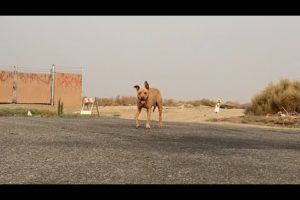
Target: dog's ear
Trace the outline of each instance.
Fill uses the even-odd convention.
[[[147,81],[145,81],[145,88],[149,90],[149,85]]]
[[[140,88],[140,86],[139,85],[135,85],[134,88],[136,88],[137,92]]]

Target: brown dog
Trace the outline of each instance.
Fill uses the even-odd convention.
[[[158,107],[159,113],[159,129],[162,125],[162,114],[163,104],[162,97],[159,90],[155,88],[150,88],[148,83],[149,82],[145,81],[145,87],[140,87],[139,85],[135,85],[134,88],[136,88],[137,92],[137,99],[138,97],[137,106],[137,112],[135,118],[136,123],[136,127],[137,129],[139,127],[139,123],[138,118],[141,112],[142,108],[146,108],[147,110],[147,117],[146,128],[148,129],[150,128],[150,124],[151,108],[154,107],[153,110],[154,113],[155,108]]]

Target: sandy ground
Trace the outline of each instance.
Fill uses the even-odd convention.
[[[251,122],[245,123],[241,121],[239,117],[244,115],[244,109],[220,109],[218,116],[214,113],[214,108],[207,106],[200,106],[198,107],[186,108],[178,107],[164,107],[163,114],[163,122],[179,122],[204,123],[231,124],[237,126],[256,127],[260,127],[262,128],[267,126],[271,128],[277,129],[284,128],[290,128],[283,126],[277,126],[260,123],[255,123]],[[100,117],[114,117],[116,118],[133,120],[135,116],[137,110],[136,106],[99,106]],[[5,107],[12,108],[22,107],[29,109],[37,109],[48,110],[56,112],[57,108],[54,106],[34,104],[0,104],[0,109]],[[80,105],[75,107],[68,107],[64,108],[64,113],[71,114],[79,114],[81,109]],[[152,127],[158,125],[158,109],[151,113],[151,121]],[[146,119],[146,109],[143,109],[139,117],[142,127]],[[95,106],[93,110],[93,115],[97,116],[97,111]],[[295,129],[300,130],[300,127],[289,127]]]
[[[214,112],[214,108],[207,106],[202,106],[198,107],[189,108],[175,107],[164,107],[163,112],[163,121],[176,122],[203,122],[209,119],[230,117],[234,117],[243,116],[244,109],[221,109],[218,117]],[[99,110],[100,116],[114,117],[118,117],[122,119],[134,119],[135,114],[137,109],[136,106],[98,106]],[[55,106],[32,104],[1,104],[0,109],[6,107],[10,108],[14,108],[21,107],[29,109],[27,110],[34,109],[40,109],[45,110],[56,111],[57,108]],[[64,112],[69,114],[74,113],[80,113],[81,107],[77,106],[78,107],[65,107]],[[158,121],[158,109],[151,113],[151,120]],[[146,109],[143,109],[139,117],[140,120],[146,120]],[[97,115],[97,111],[94,106],[93,114]]]
[[[214,108],[206,106],[201,106],[199,107],[190,108],[168,107],[164,107],[163,114],[163,121],[176,122],[203,122],[210,119],[217,118],[244,116],[244,109],[221,109],[218,117],[214,112]],[[117,106],[113,107],[99,107],[100,116],[117,116],[123,119],[134,119],[136,111],[136,106]],[[151,119],[158,122],[158,110],[151,113]],[[140,120],[145,120],[147,115],[146,114],[146,109],[143,109],[139,117]],[[98,113],[95,109],[93,113]]]
[[[221,109],[217,116],[214,112],[214,108],[207,106],[201,106],[197,107],[190,108],[174,107],[164,107],[163,112],[163,122],[206,122],[210,119],[218,119],[223,118],[243,116],[244,114],[244,109]],[[134,119],[137,110],[136,106],[99,106],[99,112],[100,116],[111,117],[117,117],[123,119]],[[35,109],[48,110],[56,112],[57,110],[56,106],[45,105],[33,104],[0,104],[0,108],[16,108],[20,107],[29,109]],[[79,114],[81,109],[80,105],[73,107],[64,107],[64,113],[71,114]],[[151,120],[154,126],[158,122],[158,108],[155,111],[151,113]],[[140,121],[146,120],[147,115],[146,113],[146,109],[143,109],[139,117]],[[97,115],[97,110],[95,106],[93,109],[93,115]],[[219,122],[222,123],[227,123],[225,122]]]

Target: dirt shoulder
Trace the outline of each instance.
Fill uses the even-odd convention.
[[[246,115],[244,116],[233,117],[223,118],[218,121],[230,123],[247,125],[248,124],[258,126],[267,126],[283,128],[296,128],[300,130],[300,116],[279,116],[277,115],[261,116]]]
[[[218,116],[214,113],[214,108],[207,106],[201,106],[192,108],[170,107],[164,107],[163,112],[163,121],[176,122],[204,122],[212,118],[219,118],[234,117],[243,116],[244,109],[222,109]],[[134,119],[136,111],[136,106],[114,106],[110,107],[99,107],[100,116],[116,116],[123,119]],[[151,119],[157,122],[158,118],[158,110],[154,110],[156,111],[151,113]],[[139,117],[140,120],[146,120],[146,110],[142,110],[142,111]],[[96,114],[96,111],[92,112]]]
[[[300,128],[300,121],[299,117],[281,118],[278,116],[244,116],[244,109],[221,109],[219,114],[217,116],[214,112],[214,108],[207,106],[200,106],[198,107],[164,107],[163,112],[163,122],[176,122],[199,123],[229,124],[236,125],[248,125],[260,127],[268,126],[266,127],[293,128]],[[115,117],[123,119],[134,119],[136,111],[136,106],[99,106],[99,112],[100,116],[109,117]],[[32,109],[38,109],[56,112],[57,108],[54,106],[47,105],[29,104],[0,104],[0,108],[17,108],[21,107],[29,110]],[[79,114],[82,107],[76,106],[78,107],[64,107],[64,114]],[[154,110],[156,111],[151,113],[151,119],[154,125],[158,120],[158,110]],[[146,120],[146,110],[144,109],[141,113],[139,119],[140,121]],[[97,110],[94,106],[93,113],[95,115],[97,115]]]
[[[228,125],[245,126],[252,127],[269,128],[282,129],[291,128],[300,130],[300,118],[281,118],[277,116],[246,116],[244,113],[244,109],[221,109],[218,117],[214,112],[214,108],[207,106],[201,106],[199,107],[188,108],[176,107],[164,107],[163,114],[163,121],[168,122],[178,122],[210,124]],[[134,119],[136,111],[136,106],[109,106],[107,107],[99,107],[100,112],[100,116],[114,117],[118,117],[124,119]],[[157,110],[152,114],[151,118],[154,122],[154,126],[158,119],[158,112]],[[140,115],[139,120],[146,120],[146,112],[144,109]],[[93,112],[96,114],[96,111]]]

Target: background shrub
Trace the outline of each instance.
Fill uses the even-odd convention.
[[[269,114],[274,114],[282,110],[283,106],[288,112],[295,111],[300,104],[300,81],[291,81],[287,79],[282,79],[276,84],[270,83],[262,92],[257,95],[251,100],[251,104],[246,108],[245,113],[248,114],[262,115]]]
[[[99,106],[132,106],[136,105],[137,101],[137,100],[136,96],[123,96],[117,95],[116,97],[106,98],[97,98],[97,102]],[[167,106],[174,107],[184,105],[190,105],[196,107],[203,105],[206,106],[214,107],[216,103],[215,101],[208,99],[204,98],[204,99],[193,100],[187,101],[179,101],[172,99],[164,99],[163,102],[163,106]],[[244,108],[245,106],[240,105],[238,102],[228,101],[223,105],[227,108]]]

